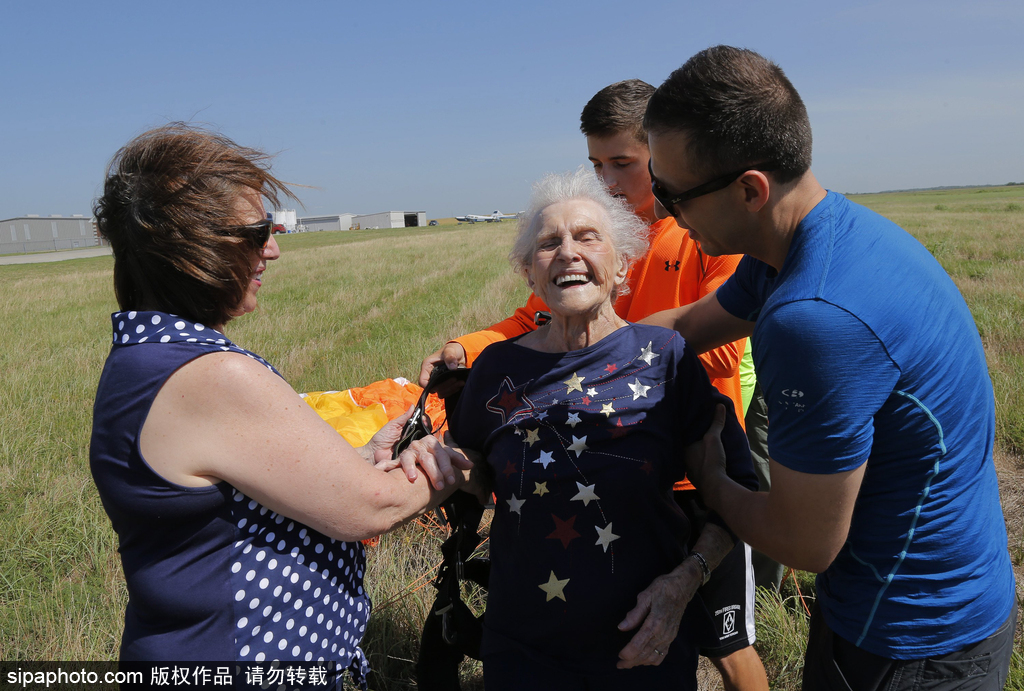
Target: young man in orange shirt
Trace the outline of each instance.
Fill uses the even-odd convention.
[[[650,155],[642,117],[654,87],[636,78],[608,86],[593,97],[581,113],[581,130],[587,139],[589,158],[597,175],[604,181],[613,195],[624,198],[650,226],[650,247],[646,255],[631,268],[628,280],[630,290],[615,301],[615,312],[628,321],[637,321],[653,313],[691,303],[716,290],[734,271],[741,256],[707,257],[696,242],[670,218],[656,218],[648,166]],[[753,646],[754,638],[754,584],[749,547],[738,541],[732,551],[725,557],[699,592],[718,626],[719,646],[701,651],[720,671],[727,690],[758,691],[768,689],[765,671]],[[531,294],[525,306],[500,323],[452,341],[423,361],[420,380],[423,385],[436,362],[444,361],[449,368],[470,366],[480,352],[491,343],[520,335],[537,328],[538,319],[548,308],[536,295]],[[739,369],[746,346],[745,338],[704,353],[700,357],[713,385],[733,401],[739,420],[744,418]],[[694,524],[694,540],[703,527],[703,506],[693,486],[686,480],[676,485],[676,498]]]

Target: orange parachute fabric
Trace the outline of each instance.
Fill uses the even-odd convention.
[[[366,386],[353,388],[342,391],[314,392],[303,394],[304,400],[327,422],[353,446],[362,446],[386,423],[404,413],[418,401],[423,389],[403,378],[380,380]],[[425,411],[435,426],[444,419],[444,404],[436,395],[432,394],[428,397]]]
[[[301,394],[304,400],[351,445],[357,447],[366,444],[374,434],[389,421],[404,413],[418,401],[423,389],[403,378],[378,381],[366,386],[340,391],[314,392]],[[425,411],[435,428],[445,417],[443,403],[434,393],[427,398]],[[373,538],[362,541],[368,546],[375,546],[380,538]]]

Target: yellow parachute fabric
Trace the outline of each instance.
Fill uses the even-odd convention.
[[[378,381],[363,387],[358,387],[342,391],[314,392],[303,394],[304,400],[327,422],[353,446],[362,446],[386,423],[405,412],[417,402],[422,392],[422,388],[402,378]],[[427,399],[426,412],[435,425],[443,418],[443,403],[432,393]]]
[[[316,412],[354,447],[363,446],[389,419],[384,407],[380,404],[372,404],[364,408],[356,404],[348,391],[314,392],[306,394],[304,399]]]

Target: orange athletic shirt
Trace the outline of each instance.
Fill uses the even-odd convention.
[[[689,304],[716,290],[736,269],[742,255],[710,257],[700,252],[698,244],[672,218],[660,219],[650,226],[650,247],[645,256],[631,267],[627,280],[630,291],[616,300],[614,310],[621,318],[633,322],[660,311]],[[517,309],[512,316],[483,330],[454,339],[466,350],[467,366],[471,366],[481,351],[491,343],[514,337],[536,329],[534,316],[537,311],[548,311],[548,306],[532,292],[525,306]],[[746,346],[746,339],[741,339],[701,354],[700,358],[714,386],[733,401],[738,419],[742,424],[744,420],[739,372],[739,364]],[[686,481],[676,484],[676,489],[690,489],[693,485]]]

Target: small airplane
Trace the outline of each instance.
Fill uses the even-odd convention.
[[[489,215],[478,215],[470,214],[462,216],[456,216],[454,219],[461,223],[466,222],[470,223],[483,222],[491,223],[492,222],[500,222],[504,219],[512,219],[517,218],[518,214],[503,214],[499,211],[496,210]]]

